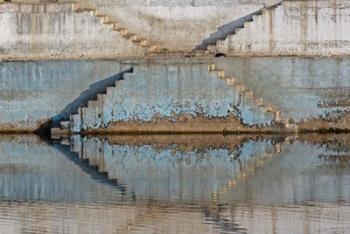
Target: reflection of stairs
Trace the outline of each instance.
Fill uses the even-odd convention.
[[[55,136],[64,135],[68,135],[71,133],[82,133],[82,128],[81,124],[83,119],[85,120],[89,119],[94,121],[91,121],[96,124],[102,123],[102,117],[104,114],[104,107],[105,101],[107,96],[115,92],[115,88],[117,88],[124,83],[127,78],[127,74],[132,75],[133,69],[130,69],[122,74],[122,79],[116,80],[113,85],[108,85],[103,92],[96,94],[96,99],[88,101],[86,106],[79,106],[77,113],[71,114],[69,120],[65,120],[60,122],[60,128],[51,128],[51,135],[57,135]]]
[[[243,17],[225,25],[219,27],[217,31],[211,34],[209,38],[203,40],[201,45],[197,46],[196,50],[206,50],[207,54],[216,54],[220,52],[218,49],[219,46],[225,44],[225,41],[231,37],[239,33],[240,31],[250,27],[251,24],[255,21],[259,20],[259,17],[263,17],[269,11],[274,10],[284,2],[280,0],[280,2],[247,15]]]
[[[254,176],[256,172],[258,169],[263,167],[266,163],[270,161],[277,156],[279,156],[282,151],[282,143],[278,143],[274,145],[274,148],[268,150],[258,157],[253,157],[251,161],[248,161],[243,164],[240,172],[239,175],[235,175],[232,179],[230,179],[226,185],[220,187],[217,192],[212,194],[212,205],[215,205],[219,197],[227,193],[227,191],[236,187],[239,183],[243,181],[247,181],[250,177]],[[289,139],[285,139],[285,143],[288,143]]]
[[[82,3],[78,2],[80,3],[74,3],[72,6],[73,11],[76,12],[88,12],[93,16],[100,19],[101,23],[102,23],[112,28],[110,29],[117,32],[118,32],[125,38],[133,43],[138,45],[146,49],[146,53],[154,53],[158,52],[158,50],[157,46],[153,45],[150,41],[146,39],[141,37],[135,33],[132,32],[128,29],[119,24],[111,17],[98,10],[97,7],[93,6],[92,4]]]
[[[218,77],[219,78],[225,80],[226,80],[227,84],[232,87],[235,91],[239,93],[243,103],[244,103],[251,108],[251,109],[256,110],[264,115],[273,115],[273,119],[275,123],[283,123],[285,124],[289,122],[289,121],[281,119],[281,111],[274,107],[270,105],[267,105],[263,104],[263,99],[260,97],[256,97],[253,92],[253,91],[247,88],[244,84],[240,83],[237,82],[234,77],[226,77],[225,75],[225,71],[221,69],[218,69],[215,64],[212,64],[208,66],[208,71],[217,73]]]

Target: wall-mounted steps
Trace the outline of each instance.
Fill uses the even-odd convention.
[[[217,74],[218,78],[226,80],[227,84],[231,87],[237,92],[239,93],[242,99],[242,103],[244,103],[250,108],[253,110],[257,110],[268,115],[273,115],[273,120],[275,124],[282,124],[288,128],[295,128],[294,124],[291,124],[289,119],[283,119],[282,116],[281,111],[277,108],[271,105],[264,103],[262,98],[255,96],[254,92],[247,87],[243,84],[236,81],[235,77],[227,77],[224,70],[217,68],[216,64],[211,64],[207,67],[209,72],[213,72]]]
[[[247,15],[229,23],[218,28],[216,32],[212,33],[209,37],[203,40],[201,44],[194,49],[200,51],[205,51],[205,54],[215,54],[220,53],[218,46],[224,43],[227,38],[235,35],[249,27],[256,21],[261,17],[271,10],[275,9],[282,4],[282,1],[278,3],[267,7],[266,7]]]
[[[111,29],[112,30],[117,32],[126,39],[139,46],[145,49],[146,50],[146,54],[155,53],[159,52],[159,48],[147,39],[143,38],[122,25],[121,25],[110,16],[99,10],[92,4],[78,2],[72,4],[72,8],[74,12],[89,12],[92,16],[97,18],[100,19],[101,23],[106,25],[110,27]]]
[[[215,65],[200,64],[184,65],[157,64],[153,65],[137,65],[133,73],[124,74],[124,79],[117,81],[113,87],[107,87],[104,94],[98,94],[96,99],[88,101],[87,106],[80,107],[77,113],[70,116],[69,122],[63,121],[60,128],[52,131],[55,135],[61,130],[71,133],[90,133],[128,131],[177,131],[187,129],[201,131],[225,131],[222,129],[230,129],[230,131],[244,131],[244,129],[260,129],[271,126],[275,123],[282,123],[280,111],[271,106],[263,104],[262,98],[254,96],[254,92],[243,84],[238,82],[232,77],[226,77],[224,70],[217,69]],[[155,123],[160,120],[164,125],[159,126]],[[208,127],[206,122],[212,122],[213,126]],[[183,126],[190,123],[188,127]],[[192,121],[198,125],[193,125]],[[202,126],[200,121],[204,121]]]
[[[60,127],[51,129],[51,134],[56,136],[63,135],[68,135],[72,133],[82,133],[82,128],[81,123],[82,125],[83,119],[88,120],[97,124],[102,124],[101,116],[103,115],[104,108],[106,101],[106,97],[116,90],[115,89],[125,82],[124,80],[133,72],[133,69],[130,69],[122,73],[122,78],[115,81],[114,85],[110,85],[106,86],[105,91],[96,94],[96,98],[88,101],[86,106],[80,106],[77,111],[77,113],[70,114],[69,120],[64,120],[60,122]]]

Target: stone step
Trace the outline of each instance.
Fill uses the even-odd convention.
[[[226,81],[229,86],[231,86],[235,85],[236,81],[235,82],[235,78],[227,78]]]
[[[98,101],[96,100],[90,100],[88,101],[88,105],[89,109],[91,106],[93,108],[98,105]]]
[[[70,121],[61,121],[60,124],[61,129],[65,129],[64,130],[66,129],[70,129]]]
[[[128,29],[124,29],[120,31],[120,32],[122,36],[127,36],[129,32]]]
[[[252,18],[253,16],[253,21],[257,21],[260,16],[258,15],[253,15]]]
[[[102,18],[107,16],[101,12],[97,10],[96,11],[95,10],[93,14],[95,17]]]
[[[114,93],[115,87],[107,87],[106,91],[106,95],[109,95],[107,96],[112,95],[113,91]],[[116,81],[115,84],[117,87],[118,83],[119,82],[121,81]]]
[[[63,130],[60,128],[51,128],[50,132],[52,137],[54,138],[58,137],[56,138],[60,138],[60,136],[68,136],[70,132],[69,130]]]
[[[131,37],[130,36],[130,40],[133,42],[141,43],[141,42],[145,40],[145,39],[139,36],[139,35],[135,35]]]
[[[125,80],[124,79],[122,80],[117,80],[115,83],[115,87],[110,87],[110,89],[111,91],[109,92],[114,92],[111,90],[115,90],[115,88],[120,88],[123,84],[124,86]]]
[[[90,12],[93,11],[97,10],[93,7],[86,4],[78,3],[73,3],[72,6],[72,10],[75,12],[80,13],[86,11]]]
[[[251,27],[249,26],[253,23],[249,21],[245,21],[247,22],[244,22],[244,28],[246,28]]]
[[[151,45],[149,41],[148,40],[144,40],[140,42],[140,46],[143,47],[150,47]]]
[[[244,92],[246,89],[244,85],[242,84],[236,84],[235,87],[236,91],[240,93]]]
[[[126,30],[126,28],[121,26],[116,23],[115,22],[112,26],[111,24],[112,30],[120,32],[124,30]]]
[[[213,54],[217,53],[218,49],[216,45],[208,45],[207,48],[208,51]]]
[[[107,95],[103,94],[97,94],[97,101],[99,102],[105,99],[103,98]]]
[[[210,71],[214,71],[216,69],[216,65],[214,64],[210,64],[209,63],[208,68],[209,73]]]
[[[106,16],[102,18],[101,21],[102,24],[107,24],[112,26],[112,25],[116,23],[115,21],[108,16]]]
[[[275,110],[274,117],[274,118],[276,122],[280,122],[281,120],[281,111],[277,110],[276,112]]]
[[[235,30],[235,34],[237,34],[244,28],[236,28]]]

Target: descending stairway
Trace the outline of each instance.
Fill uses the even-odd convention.
[[[76,113],[71,114],[69,120],[65,120],[60,122],[60,128],[51,128],[51,135],[67,135],[71,133],[81,133],[82,129],[81,122],[82,124],[82,118],[86,119],[93,118],[96,124],[102,121],[102,116],[103,114],[105,101],[107,96],[112,92],[114,92],[114,89],[124,83],[126,78],[133,73],[133,67],[122,74],[122,79],[119,79],[114,82],[114,85],[108,85],[105,90],[96,94],[96,98],[88,101],[86,106],[80,106]]]
[[[268,127],[274,122],[283,122],[280,118],[280,111],[270,106],[263,105],[262,98],[255,97],[252,91],[247,89],[244,85],[238,83],[232,78],[226,78],[223,70],[218,69],[213,65],[198,64],[193,67],[186,66],[175,70],[171,74],[168,78],[174,81],[174,85],[158,92],[153,90],[153,86],[149,85],[142,88],[142,84],[150,83],[150,84],[167,85],[164,76],[170,73],[167,73],[169,69],[166,65],[159,65],[154,68],[146,66],[138,66],[133,73],[127,73],[123,75],[123,80],[119,80],[115,82],[115,86],[106,88],[106,92],[97,94],[97,99],[88,101],[86,106],[80,107],[77,113],[71,115],[69,120],[61,122],[61,127],[52,129],[52,134],[56,135],[74,133],[83,133],[87,131],[97,132],[106,129],[113,122],[142,119],[149,122],[160,111],[152,107],[163,108],[163,118],[171,118],[178,114],[181,115],[184,111],[190,113],[198,111],[200,106],[206,106],[206,113],[217,113],[218,109],[226,108],[240,120],[242,124],[248,126]],[[146,101],[142,100],[143,95],[136,100],[132,93],[141,89],[146,94],[145,99],[148,93],[157,92],[157,99],[150,104]],[[190,84],[199,84],[205,82],[207,85],[206,89],[213,94],[203,93],[195,100],[193,98],[194,92],[203,92],[204,87],[193,90]],[[181,96],[181,101],[179,100],[176,92],[169,96],[170,90],[178,90],[180,87],[185,96]],[[178,108],[179,102],[183,103],[187,103],[183,110]],[[217,103],[212,99],[212,95],[218,95]],[[188,91],[184,86],[183,82],[189,82]],[[219,87],[220,91],[212,88]],[[207,65],[210,72],[206,71]],[[226,86],[226,82],[232,88]],[[226,81],[217,79],[218,77]],[[192,77],[190,81],[188,77]]]
[[[261,9],[234,21],[218,28],[216,32],[212,33],[209,37],[203,40],[202,44],[197,46],[195,49],[198,51],[205,51],[206,54],[215,54],[219,53],[218,49],[218,45],[225,43],[225,40],[230,37],[237,34],[242,30],[249,27],[254,21],[258,20],[259,17],[263,17],[269,11],[274,10],[281,5],[283,1],[270,6]]]
[[[234,90],[240,94],[242,99],[248,101],[251,108],[256,109],[258,109],[263,112],[267,114],[271,114],[273,115],[273,119],[276,124],[281,123],[285,125],[287,127],[291,127],[289,124],[290,120],[285,120],[281,118],[281,111],[271,105],[268,105],[263,103],[263,99],[261,97],[257,97],[255,96],[253,91],[247,88],[244,84],[240,83],[237,82],[234,77],[226,77],[225,75],[225,71],[222,69],[217,68],[215,64],[212,64],[208,66],[208,70],[209,72],[213,72],[217,74],[218,78],[225,80],[226,80],[227,84],[233,88]]]
[[[93,16],[100,19],[101,23],[106,25],[112,28],[110,29],[119,33],[126,39],[131,41],[131,42],[136,44],[141,47],[146,49],[146,54],[157,53],[159,50],[159,48],[151,43],[150,41],[142,37],[135,33],[130,31],[130,29],[126,28],[122,25],[121,25],[110,16],[107,15],[97,9],[97,7],[89,3],[84,3],[78,2],[72,4],[72,8],[74,12],[88,12]]]

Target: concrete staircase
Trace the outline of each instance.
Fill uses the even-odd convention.
[[[86,3],[78,2],[72,4],[72,10],[75,12],[88,12],[93,16],[99,19],[100,19],[101,23],[111,28],[111,30],[115,31],[119,33],[126,39],[139,46],[146,49],[146,54],[150,54],[159,52],[159,48],[148,40],[148,39],[143,38],[136,33],[127,28],[120,24],[110,16],[109,16],[103,12],[97,9],[97,7],[90,3]]]
[[[227,85],[231,86],[234,90],[240,94],[242,99],[246,101],[247,105],[251,107],[253,109],[257,109],[262,112],[268,114],[266,115],[272,114],[275,124],[283,124],[287,127],[292,127],[289,124],[290,120],[286,120],[281,118],[281,111],[277,108],[271,105],[265,104],[263,103],[263,99],[264,98],[255,96],[253,91],[251,90],[242,83],[238,83],[234,77],[227,77],[225,74],[225,70],[217,68],[216,64],[212,64],[208,66],[208,72],[212,72],[217,74],[218,78],[225,80],[226,80],[227,84]]]
[[[69,120],[65,120],[60,122],[60,127],[51,129],[51,135],[59,136],[62,135],[68,135],[72,133],[82,133],[82,128],[81,124],[83,119],[89,119],[93,122],[97,124],[97,123],[101,123],[102,119],[101,117],[103,114],[105,101],[107,96],[122,84],[126,81],[127,75],[131,75],[132,72],[127,71],[127,72],[123,74],[123,78],[119,80],[115,81],[114,86],[107,86],[103,93],[97,93],[96,96],[97,98],[93,100],[89,100],[86,106],[79,107],[77,113],[71,114]]]
[[[146,122],[153,118],[153,107],[165,103],[163,117],[166,118],[174,112],[169,110],[178,108],[170,101],[177,97],[165,93],[169,91],[162,91],[152,103],[143,100],[142,92],[147,95],[143,99],[148,100],[147,94],[156,92],[151,85],[142,88],[140,84],[148,83],[152,84],[165,85],[159,82],[166,82],[163,76],[168,76],[167,70],[167,66],[160,65],[155,67],[147,67],[139,66],[134,69],[133,73],[127,73],[123,75],[123,80],[116,81],[114,86],[106,88],[106,92],[97,94],[97,99],[88,101],[87,106],[83,106],[78,109],[77,113],[71,115],[69,120],[61,122],[60,128],[53,128],[51,132],[54,135],[61,135],[83,133],[87,130],[98,131],[108,127],[110,123],[115,122],[140,119],[136,116],[143,116]],[[192,100],[193,98],[182,96],[182,102],[186,102],[192,108],[192,106],[209,106],[205,108],[215,109],[217,104],[210,95],[218,95],[218,102],[223,102],[222,106],[233,105],[234,111],[243,125],[250,126],[267,127],[274,123],[283,123],[288,122],[281,119],[281,112],[276,108],[263,104],[262,98],[255,97],[253,92],[244,85],[235,82],[234,78],[226,77],[224,71],[216,68],[213,64],[209,65],[201,64],[193,68],[187,66],[181,71],[167,78],[180,85],[180,81],[175,82],[178,75],[182,76],[181,80],[184,82],[188,81],[188,85],[196,82],[201,83],[205,82],[208,87],[220,87],[221,92],[214,89],[216,94],[209,94],[197,100]],[[135,99],[132,93],[139,93],[141,98]],[[176,90],[180,87],[174,86],[167,88]],[[202,70],[208,67],[209,72]],[[199,91],[204,88],[197,87]],[[193,94],[194,90],[185,92],[189,92]],[[195,74],[195,77],[188,79]],[[233,88],[227,87],[226,84]],[[192,109],[189,112],[196,110]]]
[[[198,51],[205,51],[204,54],[217,54],[221,52],[217,49],[220,44],[224,44],[226,39],[233,36],[237,34],[244,29],[249,28],[252,23],[257,20],[268,12],[275,9],[281,5],[283,1],[275,4],[261,9],[257,11],[236,20],[220,27],[219,27],[217,31],[211,34],[208,38],[204,39],[202,43],[195,48]]]

